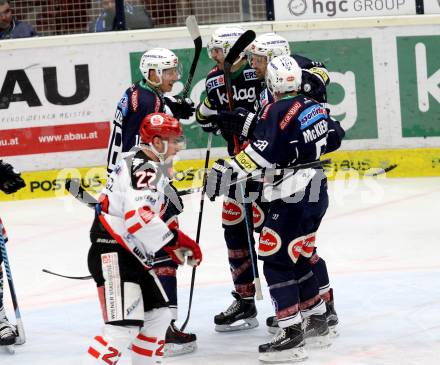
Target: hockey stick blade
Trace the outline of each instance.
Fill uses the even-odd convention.
[[[229,51],[225,59],[225,65],[227,64],[232,65],[236,60],[239,56],[246,48],[256,37],[256,33],[255,32],[251,30],[247,30],[239,37],[233,46]]]
[[[65,275],[57,273],[51,271],[46,269],[42,269],[43,272],[49,274],[56,276],[65,278],[69,279],[80,280],[87,280],[92,279],[92,277],[91,275],[83,276],[73,276]]]
[[[185,99],[189,92],[198,62],[201,53],[202,47],[202,41],[199,28],[195,17],[196,16],[192,15],[187,17],[186,21],[186,25],[189,32],[194,43],[194,55],[193,59],[188,76],[188,78],[185,84],[182,94]]]
[[[241,35],[229,51],[225,59],[224,63],[225,85],[228,98],[229,109],[233,110],[232,92],[232,88],[230,75],[231,69],[233,64],[239,56],[254,39],[255,39],[256,35],[254,31],[248,30]]]
[[[65,185],[65,189],[74,197],[82,203],[85,204],[91,208],[94,208],[98,201],[89,193],[81,186],[78,179],[66,179]]]

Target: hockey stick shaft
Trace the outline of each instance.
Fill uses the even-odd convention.
[[[16,342],[18,344],[24,344],[26,340],[23,323],[22,322],[21,315],[14,285],[9,260],[6,249],[5,240],[1,231],[1,226],[0,229],[0,249],[3,260],[4,265],[9,286],[11,296],[14,310],[16,319],[16,323],[18,335]]]
[[[199,211],[197,228],[196,237],[196,242],[199,244],[201,229],[202,220],[204,207],[204,199],[206,191],[206,186],[207,174],[210,156],[211,147],[212,143],[212,133],[209,133],[207,145],[207,151],[206,151],[204,168],[202,184],[202,190],[200,198],[200,206]],[[180,329],[182,332],[185,329],[190,317],[195,282],[196,266],[194,266],[192,270],[189,299],[187,315],[185,320]]]
[[[199,28],[196,19],[195,15],[189,15],[186,20],[186,25],[189,32],[194,43],[194,55],[186,83],[185,83],[182,94],[185,99],[189,92],[196,69],[201,52],[202,48],[202,41]]]
[[[243,182],[239,187],[244,209],[246,230],[254,280],[256,299],[261,300],[263,299],[259,274],[257,256],[255,249],[255,240],[253,234],[254,229],[253,224],[253,218],[252,205],[248,203],[245,203],[245,188]],[[230,50],[225,59],[224,66],[224,75],[226,91],[228,98],[228,107],[231,112],[233,108],[233,96],[231,78],[230,72],[231,74],[232,65],[249,44],[254,40],[256,36],[255,32],[248,30],[242,34]],[[238,154],[240,149],[238,137],[234,135],[235,154]]]
[[[47,269],[45,269],[43,267],[42,272],[52,275],[64,278],[76,280],[89,280],[93,278],[91,275],[79,276],[74,276],[57,273]],[[154,260],[154,264],[156,264],[173,260],[169,257],[165,257],[160,259]]]

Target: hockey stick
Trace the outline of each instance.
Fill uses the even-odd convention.
[[[72,276],[60,274],[46,269],[42,269],[42,272],[47,273],[52,275],[61,277],[69,279],[80,280],[87,280],[92,279],[92,277],[91,275],[81,276]]]
[[[241,197],[243,203],[244,209],[246,230],[251,260],[254,279],[255,291],[257,300],[263,300],[261,285],[258,268],[258,264],[255,249],[255,240],[253,234],[253,218],[252,205],[245,202],[245,192],[244,183],[239,185]],[[229,111],[232,111],[233,107],[233,96],[231,80],[231,70],[233,64],[239,56],[256,37],[255,31],[249,30],[242,34],[230,50],[225,59],[224,66],[224,74],[225,86],[228,98],[228,103]],[[239,154],[239,144],[238,137],[234,134],[235,154]]]
[[[202,41],[199,28],[196,19],[195,15],[189,15],[186,20],[186,25],[189,32],[194,43],[194,55],[186,83],[185,83],[182,94],[185,99],[189,92],[191,85],[195,72],[202,49]]]
[[[66,275],[54,272],[50,270],[44,268],[43,267],[42,272],[56,276],[69,279],[78,280],[88,280],[92,279],[92,276],[91,275],[79,276],[74,276]],[[170,257],[165,257],[160,259],[154,260],[154,262],[155,264],[164,262],[172,260]]]
[[[2,232],[2,226],[0,226],[0,249],[3,260],[4,265],[9,286],[11,296],[15,313],[17,333],[18,335],[16,339],[16,344],[21,345],[25,343],[26,339],[25,334],[18,303],[14,285],[12,277],[12,274],[7,253],[6,249],[5,242]]]
[[[207,149],[205,158],[205,162],[203,175],[202,186],[202,190],[200,200],[200,206],[199,211],[197,228],[196,237],[196,242],[199,244],[201,228],[202,219],[204,207],[204,198],[206,191],[206,186],[207,172],[209,163],[211,146],[212,142],[212,133],[209,133],[207,145]],[[185,320],[180,329],[183,332],[189,320],[191,309],[194,289],[196,269],[195,265],[192,270],[190,289],[188,308],[187,315]]]
[[[294,174],[298,170],[306,169],[311,168],[322,168],[324,165],[332,163],[332,159],[325,159],[323,160],[313,161],[313,162],[295,165],[293,166],[289,166],[285,168],[271,169],[267,169],[264,173],[265,177],[272,177],[278,175],[282,175],[285,171],[293,170],[281,178],[283,180],[289,177]],[[251,179],[262,177],[263,173],[259,173],[257,174],[243,177],[232,182],[227,186],[236,185],[240,183],[245,182]]]

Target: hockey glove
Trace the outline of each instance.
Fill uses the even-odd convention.
[[[244,108],[238,107],[231,111],[220,111],[218,115],[218,124],[223,134],[231,135],[235,135],[239,136],[243,138],[247,138],[252,135],[256,122],[257,118],[256,114],[250,112]]]
[[[210,171],[207,178],[206,187],[206,193],[210,200],[214,201],[216,197],[227,194],[229,190],[231,183],[236,180],[237,174],[229,164],[229,163],[222,159],[220,159],[215,162]]]
[[[187,261],[188,265],[193,266],[197,266],[201,263],[202,259],[202,253],[199,246],[195,241],[178,229],[171,229],[175,237],[163,248],[170,256],[173,261],[182,266],[185,262],[185,257],[187,257]]]
[[[12,167],[12,165],[5,163],[0,160],[0,189],[7,194],[15,193],[17,191],[26,186],[25,181],[21,178],[21,174]]]
[[[184,98],[178,95],[173,96],[168,96],[164,98],[166,104],[170,109],[173,115],[177,119],[188,119],[193,116],[195,109],[194,102],[189,98]]]
[[[302,80],[301,89],[303,93],[307,96],[312,98],[320,103],[327,103],[326,85],[325,81],[318,75],[314,73],[309,70],[303,69],[302,72]]]
[[[196,120],[204,132],[211,133],[215,135],[219,135],[220,131],[218,125],[218,116],[216,115],[212,115],[208,117],[203,117],[197,110],[196,115]]]

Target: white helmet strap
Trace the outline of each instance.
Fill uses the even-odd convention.
[[[159,152],[153,145],[152,143],[146,145],[147,148],[159,159],[161,163],[164,163],[165,161],[165,156],[168,151],[168,141],[165,140],[161,138],[162,141],[164,145],[164,150],[163,152]]]

